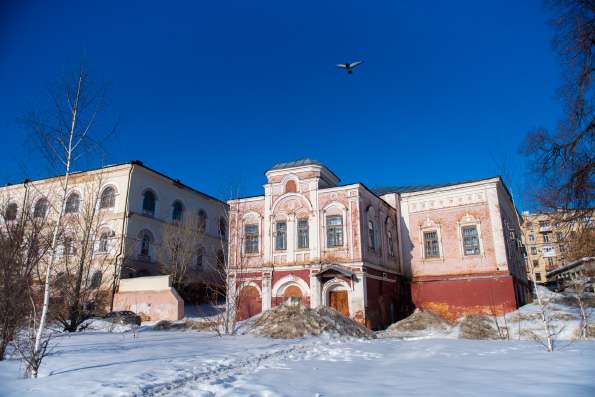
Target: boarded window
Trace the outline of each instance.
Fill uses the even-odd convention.
[[[297,191],[297,187],[295,181],[291,180],[287,182],[285,186],[285,193],[289,193],[291,192],[295,193]]]

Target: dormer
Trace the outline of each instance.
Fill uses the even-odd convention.
[[[305,183],[311,186],[313,184],[319,189],[333,187],[337,186],[340,179],[328,168],[320,162],[312,159],[304,159],[290,162],[277,164],[265,173],[269,185],[275,186],[275,190],[281,194],[301,192],[301,186]]]

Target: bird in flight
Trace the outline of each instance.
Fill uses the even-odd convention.
[[[354,61],[356,62],[341,64],[337,64],[336,66],[340,68],[342,68],[346,70],[348,74],[352,74],[353,73],[353,69],[363,63],[363,61]]]

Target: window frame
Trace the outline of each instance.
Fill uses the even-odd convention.
[[[157,194],[151,189],[146,189],[143,191],[141,205],[141,210],[143,214],[149,216],[154,217],[157,212],[157,200],[158,202]],[[145,205],[147,201],[147,194],[150,194],[152,197],[152,209],[146,209]]]
[[[243,230],[244,235],[243,252],[247,255],[255,255],[259,254],[260,250],[259,225],[258,223],[244,223]],[[248,232],[248,227],[254,227],[255,231]]]
[[[304,250],[309,249],[309,218],[298,218],[296,221],[296,232],[297,242],[296,246],[298,250]],[[305,242],[305,244],[301,243]]]
[[[372,219],[368,219],[368,229],[367,227],[368,235],[368,249],[375,252],[377,248],[376,239],[376,229],[374,221]]]
[[[427,228],[422,231],[422,242],[423,258],[426,260],[433,260],[442,259],[442,250],[440,242],[440,236],[438,228]],[[428,255],[428,250],[426,238],[426,234],[435,233],[436,251],[436,255]]]
[[[100,199],[99,208],[103,210],[107,210],[115,208],[116,194],[116,190],[114,186],[110,185],[104,188],[101,194]],[[106,200],[106,195],[110,193],[108,192],[112,192],[108,198],[108,200]]]
[[[274,245],[274,251],[287,251],[287,220],[280,220],[275,222]]]
[[[476,256],[481,255],[482,250],[481,249],[480,237],[479,232],[479,228],[477,224],[464,224],[459,227],[461,236],[463,256],[469,257],[470,256]],[[473,253],[467,253],[467,250],[465,240],[467,238],[474,238],[476,247]],[[465,229],[471,229],[472,228],[475,232],[475,236],[465,236]]]
[[[47,215],[49,208],[49,201],[47,198],[43,197],[39,199],[38,199],[34,207],[33,214],[33,218],[36,219],[44,219]],[[43,207],[39,206],[42,205],[45,204],[43,208],[43,213],[42,215],[38,214],[39,209]]]
[[[67,197],[64,209],[64,214],[75,214],[79,213],[80,209],[81,199],[81,195],[77,191],[73,191]],[[71,200],[74,196],[77,198],[76,202],[76,206],[74,209],[72,206]]]
[[[342,214],[332,214],[328,215],[325,215],[325,237],[326,247],[331,249],[336,248],[341,248],[345,246],[344,217]],[[329,222],[332,219],[339,219],[340,223],[331,225]],[[335,243],[330,245],[331,240]],[[340,242],[336,241],[340,239]]]

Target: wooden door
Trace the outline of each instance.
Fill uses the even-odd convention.
[[[330,306],[345,316],[349,318],[348,291],[330,291],[329,296]]]
[[[239,320],[243,320],[251,317],[261,312],[262,310],[261,299],[259,291],[255,287],[251,286],[247,286],[242,289],[240,293],[238,314],[237,315]]]

